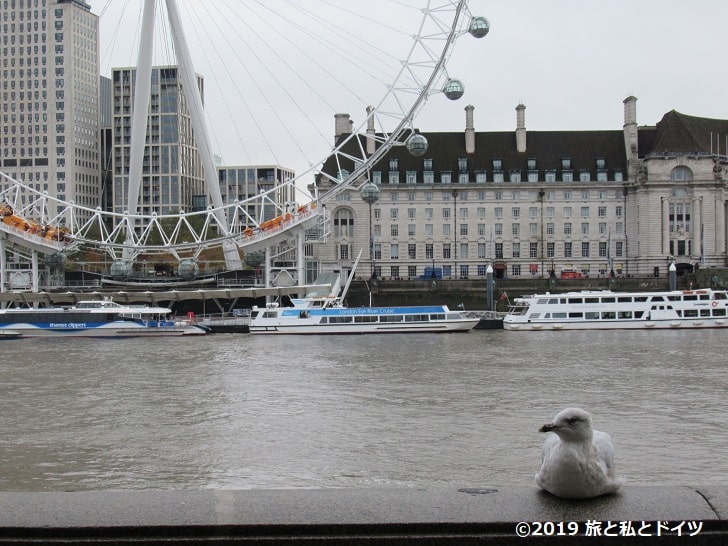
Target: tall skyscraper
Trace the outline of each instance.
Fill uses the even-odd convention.
[[[2,0],[1,25],[2,68],[0,134],[0,169],[7,174],[53,196],[92,208],[100,205],[99,85],[98,17],[91,13],[89,4],[82,0]]]
[[[192,133],[193,129],[176,66],[152,67],[152,78],[149,114],[147,121],[147,143],[145,147],[139,209],[142,213],[175,214],[181,210],[205,209],[208,203],[199,153]],[[127,202],[131,146],[131,126],[137,73],[135,68],[116,68],[113,72],[113,171],[114,175],[113,212],[123,213],[129,207]],[[202,78],[198,76],[197,81],[202,91]]]

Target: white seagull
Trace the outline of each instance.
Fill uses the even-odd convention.
[[[567,408],[557,414],[552,422],[542,426],[538,431],[548,433],[542,449],[541,467],[536,476],[537,485],[555,496],[568,499],[585,499],[616,492],[625,481],[620,478],[615,478],[614,463],[614,450],[611,436],[604,432],[593,430],[590,413],[578,408]]]

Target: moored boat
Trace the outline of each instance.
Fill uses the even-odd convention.
[[[469,331],[479,324],[480,318],[476,316],[469,316],[463,312],[449,309],[446,305],[373,307],[346,307],[343,302],[358,262],[358,257],[342,293],[339,297],[340,277],[336,277],[328,294],[314,294],[301,298],[291,298],[291,307],[281,307],[276,303],[271,303],[263,308],[256,307],[252,308],[249,330],[251,334],[362,334],[385,333],[432,333]]]
[[[728,291],[707,289],[691,290],[660,292],[630,292],[590,291],[570,292],[557,294],[545,293],[515,299],[503,321],[503,329],[511,331],[532,331],[593,329],[597,330],[622,329],[728,328]]]
[[[203,335],[209,333],[209,329],[196,324],[192,320],[171,318],[171,309],[163,307],[135,306],[124,306],[110,300],[82,301],[72,307],[30,308],[10,308],[0,309],[0,334],[6,332],[17,337],[127,337],[144,337],[194,335]]]

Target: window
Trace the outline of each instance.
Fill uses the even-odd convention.
[[[581,207],[581,217],[584,218],[588,218],[589,216],[589,207]]]
[[[408,237],[413,238],[416,236],[416,224],[408,224]]]
[[[435,259],[434,258],[434,245],[431,243],[427,243],[425,246],[425,258],[429,260]]]
[[[564,217],[566,218],[570,218],[572,215],[572,207],[568,206],[569,207],[564,207],[563,212]]]
[[[338,209],[334,217],[334,237],[350,237],[354,235],[354,220],[352,212],[348,209]]]
[[[432,239],[434,235],[434,231],[433,224],[425,224],[425,237]]]
[[[572,254],[572,242],[565,242],[564,245],[564,256],[565,258],[569,258],[573,257]]]
[[[581,245],[581,251],[582,257],[589,257],[590,249],[590,243],[588,242],[582,242]]]
[[[512,217],[515,221],[516,220],[520,218],[520,207],[512,207]]]
[[[390,236],[394,238],[398,237],[398,225],[396,224],[392,224],[390,227]]]
[[[451,172],[449,171],[442,171],[441,174],[441,184],[450,184],[451,182]]]
[[[497,242],[499,243],[495,243],[495,258],[498,259],[503,259],[503,243]]]
[[[443,244],[442,257],[444,259],[450,259],[451,257],[451,247],[450,243],[445,243]]]
[[[598,250],[599,254],[599,257],[607,257],[608,253],[607,248],[607,242],[599,242],[599,246]]]
[[[512,236],[517,237],[521,236],[520,235],[520,224],[518,223],[513,223],[512,226]]]
[[[621,205],[617,205],[615,209],[615,215],[617,218],[621,218],[623,213],[623,208]]]
[[[555,256],[555,243],[553,242],[548,242],[547,245],[547,257],[550,258],[554,258]]]
[[[502,160],[498,158],[494,158],[492,161],[493,169],[495,171],[502,171]]]
[[[502,219],[503,217],[503,208],[501,207],[495,207],[494,212],[496,220],[497,219]]]
[[[572,235],[572,223],[568,222],[566,223],[564,223],[564,235]]]
[[[468,162],[467,158],[459,158],[458,161],[458,169],[460,172],[467,171],[468,169]]]
[[[416,184],[417,182],[417,171],[406,171],[406,184]]]
[[[393,220],[397,220],[398,218],[398,210],[397,208],[394,208],[390,209],[390,219]]]
[[[496,236],[502,236],[503,234],[503,224],[501,223],[496,223],[494,226],[494,231]]]
[[[399,258],[399,246],[397,243],[394,243],[390,244],[390,259],[394,260],[398,260]]]
[[[587,222],[582,222],[581,225],[581,231],[582,235],[589,235],[589,223]]]
[[[532,258],[537,258],[538,256],[538,243],[536,242],[533,242],[529,243],[529,257]]]
[[[463,236],[467,236],[468,234],[468,224],[460,224],[459,229],[460,227],[460,235]]]
[[[521,252],[521,246],[520,242],[513,242],[512,245],[512,257],[515,258],[520,258]]]
[[[514,183],[521,182],[521,172],[518,170],[511,170],[509,174],[509,180]]]
[[[417,245],[415,244],[408,244],[408,258],[412,260],[416,259],[417,257],[416,249]]]
[[[685,166],[677,166],[671,171],[670,178],[673,181],[690,181],[693,179],[693,175],[691,169]]]

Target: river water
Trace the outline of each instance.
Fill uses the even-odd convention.
[[[535,332],[475,331],[465,334],[350,336],[253,336],[245,334],[219,334],[203,338],[91,340],[77,339],[3,340],[0,344],[0,491],[61,491],[127,489],[222,489],[529,485],[533,485],[543,439],[537,428],[566,406],[577,405],[592,412],[596,428],[610,432],[615,442],[617,472],[633,485],[728,485],[728,416],[725,330],[631,332]]]

